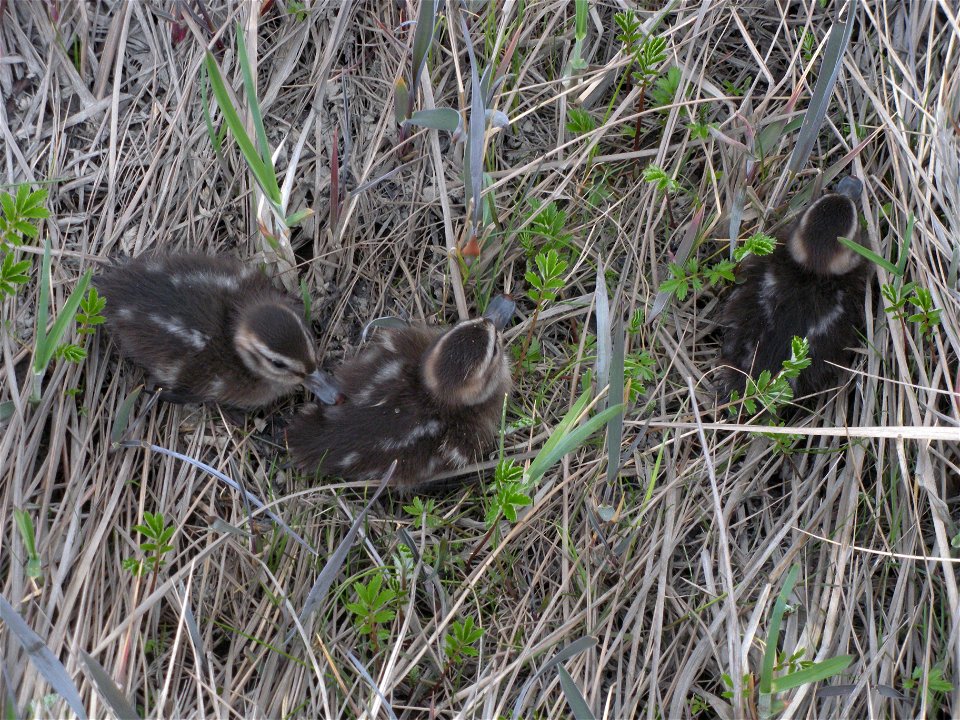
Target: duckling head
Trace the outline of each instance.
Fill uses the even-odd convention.
[[[512,314],[514,305],[511,299],[494,299],[484,317],[459,323],[435,341],[425,353],[422,371],[423,384],[436,402],[446,407],[465,407],[478,405],[490,399],[497,393],[508,391],[511,382],[509,367],[502,346],[500,330]]]
[[[255,375],[278,385],[293,387],[301,383],[315,393],[322,402],[333,405],[339,399],[339,390],[328,376],[317,368],[317,362],[312,339],[304,321],[290,308],[275,302],[262,302],[247,307],[240,314],[233,338],[234,347],[245,367]]]
[[[859,197],[863,184],[855,177],[846,177],[836,185],[836,192],[826,194],[806,209],[794,226],[787,240],[787,247],[794,261],[809,271],[819,275],[844,275],[855,269],[862,261],[862,257],[838,241],[839,236],[855,240],[859,229],[855,200]]]

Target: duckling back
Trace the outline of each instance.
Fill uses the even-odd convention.
[[[313,406],[291,423],[286,437],[295,464],[302,469],[350,479],[376,479],[384,473],[394,459],[399,462],[392,482],[394,486],[418,486],[435,475],[461,468],[482,458],[495,444],[502,405],[511,387],[510,372],[496,330],[492,330],[497,347],[490,365],[475,364],[476,378],[471,370],[461,371],[462,391],[439,396],[434,390],[446,386],[451,364],[443,358],[471,356],[470,348],[460,348],[461,333],[434,328],[414,327],[379,330],[378,337],[351,362],[345,363],[337,374],[337,381],[347,401],[334,406]]]
[[[234,259],[187,255],[137,257],[107,269],[94,282],[108,302],[104,311],[107,328],[119,346],[122,354],[147,370],[151,381],[164,389],[160,397],[171,402],[217,402],[240,408],[255,408],[266,404],[294,389],[300,380],[281,381],[252,371],[238,354],[236,338],[243,309],[264,304],[275,309],[271,330],[292,338],[310,371],[314,370],[309,332],[297,313],[296,302],[275,289],[264,275]]]
[[[808,208],[777,237],[777,247],[770,256],[747,256],[738,270],[737,286],[730,295],[722,313],[723,340],[718,374],[722,393],[728,396],[733,389],[742,393],[747,374],[755,378],[766,369],[775,375],[791,355],[791,340],[795,335],[809,340],[811,364],[792,383],[797,398],[824,391],[838,380],[838,365],[845,366],[853,360],[851,349],[858,345],[863,319],[863,303],[869,271],[859,256],[842,245],[837,238],[842,236],[856,239],[859,233],[854,203],[847,194],[827,194]]]

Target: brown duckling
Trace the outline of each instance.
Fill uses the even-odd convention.
[[[409,487],[423,484],[435,475],[460,468],[481,459],[495,444],[503,403],[513,384],[500,333],[512,315],[516,304],[504,295],[493,299],[484,317],[458,323],[450,329],[418,326],[379,329],[374,340],[354,360],[344,363],[335,376],[347,400],[338,406],[314,406],[293,420],[286,434],[294,464],[302,469],[351,479],[366,480],[380,478],[395,458],[398,463],[391,485]]]
[[[162,389],[160,399],[175,403],[214,402],[241,409],[260,408],[304,385],[325,402],[336,402],[339,393],[331,378],[317,368],[314,341],[299,302],[276,289],[264,274],[231,258],[186,254],[138,257],[108,268],[94,282],[107,301],[104,312],[106,325],[124,355],[147,370],[151,381]]]
[[[795,336],[808,338],[811,363],[791,384],[797,398],[824,391],[838,380],[840,370],[829,363],[848,365],[852,359],[851,348],[859,344],[858,336],[863,320],[863,305],[869,269],[861,256],[839,242],[838,236],[856,240],[859,234],[856,202],[862,190],[862,183],[854,177],[846,177],[836,187],[836,192],[826,194],[810,205],[777,237],[778,243],[773,253],[766,256],[748,256],[739,267],[737,285],[727,301],[722,318],[724,328],[720,372],[722,390],[728,395],[732,390],[743,391],[746,373],[756,378],[764,369],[776,374],[791,355],[791,339]]]

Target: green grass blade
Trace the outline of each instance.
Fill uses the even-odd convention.
[[[774,679],[772,683],[772,692],[777,693],[792,689],[806,684],[815,683],[843,672],[853,661],[853,655],[842,655],[818,662],[800,670]]]
[[[435,31],[438,0],[421,0],[417,16],[412,52],[412,71],[410,93],[415,97],[420,76],[425,66]],[[466,41],[469,42],[469,37],[465,36]]]
[[[529,678],[523,686],[518,696],[511,714],[511,720],[516,720],[520,717],[526,697],[534,682],[555,666],[597,645],[597,639],[589,636],[579,638],[563,648],[559,651]]]
[[[613,325],[613,342],[610,367],[610,378],[607,399],[608,404],[613,401],[622,401],[624,394],[625,335],[622,322],[619,318]],[[607,439],[608,461],[606,475],[608,489],[612,487],[617,478],[621,460],[620,454],[623,437],[624,415],[622,411],[611,418],[607,427]]]
[[[849,249],[855,252],[870,261],[885,269],[897,277],[901,277],[902,273],[897,266],[887,260],[871,250],[845,237],[838,237],[839,241]]]
[[[559,677],[560,685],[575,720],[594,720],[595,717],[585,699],[569,673],[562,664],[557,664],[557,672]]]
[[[459,112],[450,108],[437,108],[433,109],[415,111],[403,124],[432,129],[442,130],[453,133],[460,129],[462,122],[462,118]]]
[[[215,153],[218,157],[222,156],[222,146],[221,139],[214,127],[209,105],[208,91],[209,79],[208,73],[204,70],[201,79],[201,91],[200,95],[205,124],[210,141]]]
[[[44,245],[44,252],[41,263],[40,286],[39,299],[37,309],[37,323],[35,339],[35,349],[46,341],[47,333],[47,327],[49,319],[49,304],[51,277],[51,253],[50,240],[46,237]]]
[[[625,406],[621,403],[605,410],[592,417],[570,433],[556,431],[531,464],[527,475],[529,483],[536,485],[548,469],[566,455],[580,447],[598,430],[607,423],[610,419],[623,412]],[[556,442],[551,443],[556,437]]]
[[[116,446],[123,437],[129,426],[130,417],[133,407],[144,386],[138,386],[131,392],[125,398],[116,414],[111,433],[111,445]]]
[[[838,18],[831,30],[812,96],[803,120],[796,144],[788,164],[788,172],[793,176],[805,166],[818,136],[826,114],[852,31],[857,8],[857,0],[851,0],[847,10],[846,20],[842,21]]]
[[[771,614],[759,684],[759,691],[761,696],[772,693],[773,671],[776,660],[781,624],[786,608],[787,600],[798,578],[800,571],[800,566],[796,564],[791,567],[786,577]]]
[[[267,139],[252,73],[252,69],[246,49],[245,36],[239,21],[236,25],[238,57],[247,104],[250,111],[259,147],[259,156],[265,169],[268,183],[267,194],[278,206],[281,202],[281,196],[269,145]]]
[[[215,99],[238,146],[256,180],[265,194],[278,207],[281,198],[276,176],[271,167],[267,167],[258,153],[245,129],[237,111],[232,104],[223,79],[213,55],[208,51],[205,58],[206,67]]]
[[[904,234],[904,241],[900,251],[896,267],[896,276],[903,277],[909,257],[909,253],[912,242],[912,238],[915,222],[915,216],[911,212],[908,216],[906,228]]]
[[[141,717],[130,703],[126,696],[117,686],[108,672],[104,669],[101,664],[81,648],[80,656],[95,687],[101,697],[116,716],[124,719]]]
[[[571,407],[557,425],[554,431],[541,448],[540,454],[552,452],[552,448],[559,443],[563,436],[568,432],[570,428],[583,412],[591,399],[591,392],[585,391]]]
[[[9,634],[17,640],[36,669],[77,716],[80,720],[85,720],[87,716],[81,696],[65,667],[47,646],[45,641],[35,632],[2,594],[0,594],[0,619],[6,627]]]
[[[602,262],[598,267],[594,292],[596,325],[597,329],[596,340],[597,355],[596,364],[596,378],[598,390],[606,387],[610,379],[610,368],[613,339],[611,326],[609,297],[605,280]]]
[[[58,314],[49,334],[45,334],[42,345],[37,348],[34,363],[34,373],[43,373],[52,359],[56,349],[68,327],[73,321],[91,279],[91,273],[89,269],[82,277],[68,298],[63,308]]]

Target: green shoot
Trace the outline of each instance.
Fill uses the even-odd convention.
[[[41,267],[40,288],[40,297],[38,305],[34,355],[33,362],[33,387],[30,400],[34,404],[40,403],[42,382],[49,364],[56,355],[61,339],[72,322],[83,299],[91,278],[91,272],[87,271],[81,278],[48,332],[47,325],[50,307],[51,259],[50,241],[47,239]]]
[[[734,255],[735,262],[740,262],[749,255],[753,255],[762,256],[771,254],[774,250],[776,246],[776,239],[763,233],[756,233],[746,239],[742,245],[735,250]]]
[[[936,696],[952,692],[954,688],[950,682],[943,678],[943,668],[938,665],[929,668],[929,673],[925,676],[923,666],[916,666],[911,676],[902,681],[903,689],[910,690],[921,688],[926,696],[927,706],[934,708],[940,706]]]
[[[654,164],[649,164],[644,168],[643,175],[644,181],[653,184],[662,194],[674,194],[682,189],[681,185],[673,178],[668,175],[664,169]]]
[[[791,343],[791,357],[783,361],[781,370],[775,376],[768,370],[763,370],[757,378],[748,378],[742,402],[743,407],[751,416],[757,412],[757,402],[767,411],[774,415],[785,405],[791,402],[794,396],[789,380],[797,378],[801,371],[810,365],[812,361],[809,357],[809,343],[805,338],[793,337]],[[735,402],[740,399],[738,392],[733,392],[730,399]],[[733,415],[736,411],[731,406],[730,411]]]
[[[165,524],[163,513],[156,513],[144,512],[144,524],[135,525],[132,529],[145,537],[146,541],[140,543],[140,551],[144,555],[143,559],[127,558],[123,560],[122,567],[136,576],[140,576],[147,572],[152,572],[155,578],[166,562],[165,556],[174,550],[174,546],[169,543],[175,531],[175,526]]]
[[[13,252],[8,252],[3,255],[2,263],[0,261],[0,295],[5,296],[11,296],[15,294],[17,286],[26,284],[29,280],[28,272],[31,267],[31,262],[27,260],[16,262]]]
[[[799,576],[800,566],[795,564],[789,571],[775,603],[770,618],[765,650],[757,689],[758,693],[758,709],[760,718],[769,718],[787,708],[787,703],[779,699],[777,695],[791,689],[820,681],[838,674],[848,667],[854,658],[849,655],[838,656],[819,662],[802,661],[803,650],[791,654],[788,660],[777,663],[778,656],[777,647],[780,637],[782,619],[787,610],[787,600]],[[775,676],[775,671],[787,667],[790,672]]]
[[[22,184],[17,187],[16,197],[4,192],[0,193],[0,250],[7,252],[10,246],[18,247],[24,243],[21,235],[35,240],[39,234],[38,221],[49,217],[51,213],[43,206],[49,194],[46,189],[30,191],[28,184]]]
[[[560,259],[556,250],[552,249],[545,253],[539,253],[534,257],[538,273],[528,270],[525,274],[525,278],[532,288],[528,292],[528,296],[541,308],[544,303],[555,301],[559,292],[563,287],[562,275],[566,270],[568,263],[564,260]]]
[[[0,297],[15,295],[18,286],[26,284],[29,280],[30,260],[17,261],[13,248],[21,246],[25,238],[36,239],[39,234],[39,221],[49,217],[50,213],[44,206],[49,192],[45,189],[30,191],[28,184],[22,184],[17,187],[16,196],[0,191],[0,259]]]
[[[13,511],[15,521],[27,554],[26,572],[28,577],[34,580],[40,579],[42,576],[41,561],[36,549],[34,524],[31,517],[27,511],[15,508]]]
[[[570,67],[572,71],[581,71],[587,67],[587,63],[582,57],[582,48],[587,32],[588,0],[575,0],[575,14],[574,45],[571,56]]]
[[[436,500],[432,498],[427,499],[426,502],[418,496],[413,498],[410,504],[403,506],[403,510],[412,517],[414,526],[417,530],[426,528],[431,529],[441,526],[442,518],[436,515]]]
[[[532,500],[527,492],[522,466],[509,459],[504,458],[499,461],[494,474],[493,492],[490,501],[485,520],[488,529],[493,527],[502,516],[511,522],[516,522],[518,508],[531,504]]]
[[[450,629],[444,640],[444,652],[448,665],[455,666],[461,664],[466,657],[477,657],[479,652],[473,645],[483,637],[483,629],[475,624],[473,617],[469,616],[462,621],[456,621],[451,624]]]
[[[347,609],[354,614],[354,623],[360,633],[369,637],[374,651],[378,651],[380,641],[389,638],[389,631],[381,626],[394,620],[396,612],[392,607],[397,596],[397,592],[393,588],[383,587],[384,578],[382,574],[375,574],[367,584],[357,582],[352,585],[356,596],[356,601],[346,605]]]
[[[905,320],[919,325],[922,334],[928,337],[934,327],[940,324],[942,310],[933,307],[932,295],[928,289],[919,286],[914,282],[910,282],[898,288],[895,284],[884,284],[881,288],[881,294],[887,303],[885,310],[892,318],[901,322]],[[918,311],[911,313],[908,304],[913,305]]]

